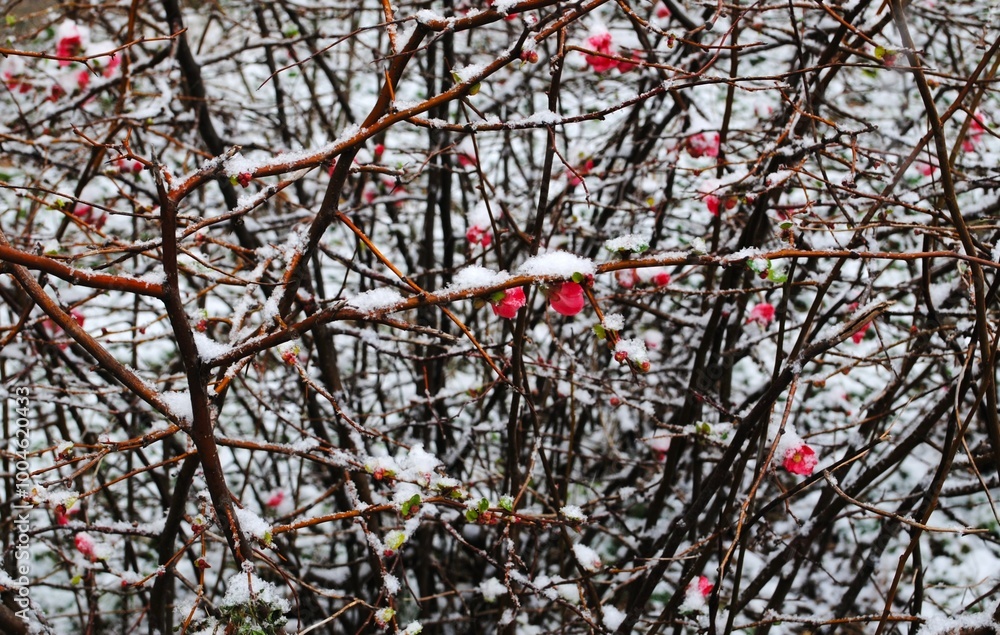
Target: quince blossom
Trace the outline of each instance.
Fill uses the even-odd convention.
[[[718,133],[698,133],[688,137],[685,142],[685,147],[689,155],[694,158],[709,157],[717,157],[719,152],[720,142],[720,138]]]
[[[519,309],[525,305],[526,299],[523,288],[519,287],[505,290],[503,298],[497,301],[491,303],[492,308],[495,315],[508,319],[513,319],[516,315]]]
[[[75,23],[71,20],[67,20],[60,25],[57,31],[57,46],[56,55],[62,58],[69,58],[78,56],[84,48],[83,35]],[[59,59],[59,66],[67,66],[72,63],[70,59]]]
[[[967,134],[962,143],[962,148],[964,152],[968,153],[973,151],[980,143],[985,129],[982,124],[978,115],[973,117],[968,128]]]
[[[581,311],[585,303],[584,291],[581,285],[575,282],[564,282],[550,288],[548,294],[550,306],[557,312],[566,316],[571,316],[575,315]]]
[[[97,558],[95,551],[96,544],[93,538],[88,534],[84,532],[80,532],[75,535],[74,539],[74,543],[77,550],[91,561],[95,561]]]
[[[812,474],[818,462],[815,452],[811,447],[804,443],[799,445],[790,447],[786,450],[784,459],[782,465],[788,471],[794,474],[808,476]]]
[[[491,244],[492,240],[492,233],[489,228],[483,228],[475,225],[468,228],[466,235],[467,240],[472,244],[480,244],[485,248]]]
[[[587,41],[587,46],[600,55],[585,54],[585,62],[597,73],[604,73],[618,66],[618,61],[606,56],[614,56],[615,52],[612,46],[612,36],[608,31],[590,36]]]
[[[773,320],[775,316],[775,307],[770,303],[761,303],[754,306],[747,319],[747,323],[756,322],[763,326],[769,325]]]

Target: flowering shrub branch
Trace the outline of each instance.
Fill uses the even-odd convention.
[[[12,8],[0,66],[0,198],[0,372],[5,390],[3,535],[17,538],[20,504],[31,517],[30,541],[0,574],[0,630],[14,632],[419,632],[721,632],[807,628],[996,627],[1000,611],[989,599],[1000,447],[994,372],[1000,235],[996,230],[996,24],[986,3],[877,2],[699,7],[671,0],[649,4],[495,0],[489,3],[229,3],[190,7],[169,0],[157,5],[57,6],[31,13]],[[13,612],[23,588],[32,592],[26,613]]]

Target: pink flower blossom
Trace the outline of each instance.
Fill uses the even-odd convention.
[[[770,303],[761,303],[754,306],[751,310],[746,323],[757,322],[763,326],[767,326],[773,321],[775,314],[775,307]]]
[[[126,173],[138,173],[142,171],[144,167],[140,161],[123,157],[115,160],[115,165],[119,173],[125,174]]]
[[[671,279],[669,272],[663,271],[659,271],[653,275],[652,280],[653,284],[658,287],[662,287],[666,286],[670,283]]]
[[[704,201],[709,212],[714,216],[719,216],[719,212],[721,203],[720,199],[717,196],[709,194],[704,197]]]
[[[95,548],[96,544],[91,536],[83,531],[75,535],[74,542],[76,549],[83,555],[92,561],[96,560]]]
[[[703,195],[703,199],[709,212],[714,216],[718,216],[720,211],[723,207],[727,210],[733,209],[738,202],[735,196],[728,196],[721,198],[712,194]]]
[[[657,461],[661,463],[665,462],[667,454],[671,444],[671,437],[668,435],[663,433],[659,433],[646,440],[647,445],[654,454]]]
[[[107,214],[99,210],[96,210],[90,205],[78,203],[73,206],[72,211],[73,215],[82,221],[100,231],[107,221]]]
[[[685,142],[685,147],[690,156],[694,158],[700,158],[704,156],[713,157],[717,157],[719,152],[720,142],[719,133],[699,133],[689,136]]]
[[[592,159],[588,159],[582,166],[576,168],[575,172],[572,170],[567,169],[566,175],[567,175],[568,184],[573,187],[581,184],[583,180],[583,177],[590,173],[594,166],[594,162]]]
[[[972,152],[980,143],[985,130],[979,119],[979,116],[974,116],[968,128],[967,134],[962,143],[963,152]]]
[[[120,64],[120,58],[116,55],[112,55],[108,61],[106,66],[102,74],[106,78],[111,77],[114,73],[117,68]]]
[[[550,306],[557,312],[566,316],[570,316],[575,315],[581,311],[585,303],[584,291],[581,285],[575,282],[564,282],[550,288],[548,295]]]
[[[266,502],[266,506],[273,509],[279,507],[283,501],[285,497],[285,492],[282,490],[277,490],[270,496]]]
[[[703,597],[707,598],[711,593],[714,587],[714,584],[710,582],[706,576],[699,576],[697,583],[697,587],[699,592]]]
[[[634,51],[631,57],[631,61],[627,61],[623,60],[618,62],[616,66],[619,72],[623,74],[634,70],[642,60],[638,51]]]
[[[66,20],[58,29],[57,36],[58,37],[56,55],[61,58],[69,58],[78,56],[82,51],[83,47],[82,34],[74,22]],[[59,66],[66,66],[72,63],[69,59],[59,59]]]
[[[657,18],[665,20],[671,18],[671,12],[669,8],[662,2],[658,2],[655,7],[655,14]]]
[[[869,321],[863,325],[852,335],[852,339],[855,344],[859,344],[864,338],[867,331],[871,327],[872,323]],[[848,310],[852,312],[856,311],[859,306],[859,302],[853,302],[848,306]]]
[[[489,228],[483,228],[473,225],[467,230],[466,237],[470,244],[480,244],[485,248],[491,244],[492,240],[492,234]]]
[[[491,303],[494,314],[507,319],[513,319],[516,315],[519,309],[525,305],[526,299],[523,289],[520,286],[505,290],[503,298],[498,301]]]
[[[917,162],[917,169],[923,176],[928,177],[932,176],[937,170],[937,166],[928,163],[922,162]]]
[[[612,46],[612,35],[608,32],[604,32],[590,37],[587,41],[587,46],[600,55],[586,54],[585,59],[586,63],[597,73],[604,73],[618,66],[618,61],[606,56],[616,55]]]
[[[864,338],[866,333],[873,323],[868,322],[863,325],[852,335],[852,339],[855,344],[859,344]]]
[[[794,474],[808,476],[812,474],[818,462],[814,451],[808,444],[803,443],[799,445],[791,447],[786,451],[782,466],[788,471]]]

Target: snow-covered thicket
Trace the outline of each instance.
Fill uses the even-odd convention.
[[[997,619],[1000,430],[994,369],[997,349],[1000,14],[991,2],[925,0],[759,3],[497,0],[492,5],[446,2],[156,2],[8,6],[0,66],[0,376],[6,397],[0,631],[12,633],[549,632],[940,633]]]

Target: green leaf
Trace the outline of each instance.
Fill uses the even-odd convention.
[[[606,330],[602,324],[596,324],[593,326],[593,330],[596,336],[601,340],[605,340],[607,336]]]
[[[490,506],[490,502],[487,498],[483,498],[478,502],[477,508],[480,513],[488,511]]]
[[[6,17],[6,23],[8,27],[12,27],[16,25],[17,20],[15,16],[8,14]]]
[[[472,509],[470,509],[465,512],[465,517],[468,522],[472,523],[477,521],[479,516],[479,512]]]
[[[502,496],[499,502],[499,506],[503,509],[508,512],[513,512],[513,504],[514,502],[512,497],[508,495]]]
[[[881,46],[876,46],[874,53],[875,59],[882,60],[884,56],[888,53],[888,50]]]
[[[582,273],[578,272],[574,272],[571,277],[572,281],[579,284],[583,282],[586,278]]]

